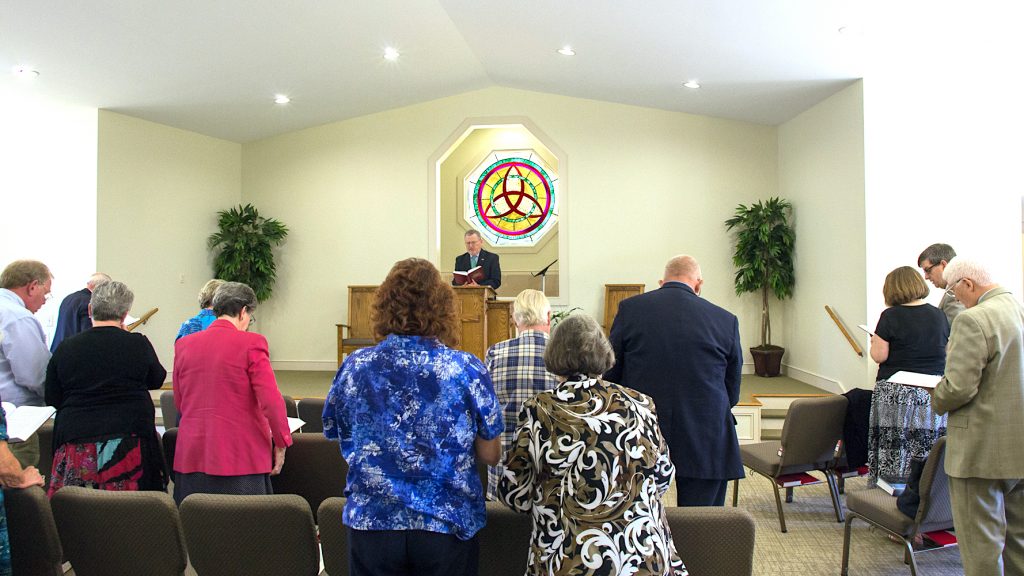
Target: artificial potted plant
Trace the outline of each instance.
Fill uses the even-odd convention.
[[[214,261],[214,276],[220,279],[245,283],[253,289],[259,301],[263,301],[271,296],[276,276],[276,267],[272,247],[282,244],[288,233],[287,227],[278,220],[262,217],[254,206],[247,204],[218,212],[218,231],[208,238],[208,249],[217,252]]]
[[[733,262],[737,269],[735,276],[735,289],[737,294],[760,291],[762,308],[760,345],[749,348],[755,362],[755,373],[760,376],[779,376],[784,348],[772,344],[769,302],[769,292],[780,300],[791,296],[795,281],[793,261],[795,242],[795,232],[791,223],[792,207],[788,201],[776,197],[765,201],[759,201],[749,206],[740,204],[736,209],[733,217],[725,221],[727,230],[735,231],[735,246]]]

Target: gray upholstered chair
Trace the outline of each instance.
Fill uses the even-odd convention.
[[[287,416],[293,418],[298,418],[298,412],[296,402],[292,396],[286,395],[282,395],[284,402]]]
[[[176,447],[176,438],[179,429],[175,427],[166,429],[161,439],[162,447],[168,473],[172,482],[174,479],[173,467]]]
[[[44,423],[38,430],[37,433],[39,440],[39,462],[37,467],[46,482],[44,489],[48,486],[52,473],[53,449],[52,444],[55,419],[51,418]]]
[[[297,495],[241,495],[191,494],[181,503],[180,512],[191,564],[199,576],[278,576],[282,575],[315,576],[319,573],[319,552],[312,513],[306,501]]]
[[[327,498],[344,496],[348,467],[340,452],[338,443],[319,434],[293,434],[293,445],[287,449],[285,463],[280,474],[270,477],[275,494],[297,494],[307,501],[311,511],[316,513],[321,503]]]
[[[486,506],[487,522],[483,529],[478,533],[480,546],[479,559],[479,573],[491,576],[521,576],[526,572],[532,527],[532,518],[530,514],[518,513],[497,502],[488,502]]]
[[[178,411],[174,402],[174,395],[173,391],[163,391],[160,395],[161,416],[165,429],[176,428],[179,423]]]
[[[50,500],[64,553],[77,576],[145,575],[150,576],[181,576],[186,568],[187,560],[185,544],[178,513],[173,500],[167,493],[152,491],[106,491],[75,487],[63,487]]]
[[[12,572],[19,576],[62,576],[63,551],[49,501],[42,488],[35,486],[23,489],[4,489],[4,498],[10,542]]]
[[[342,524],[343,512],[346,499],[339,497],[326,498],[320,505],[317,514],[319,521],[319,533],[325,571],[328,576],[349,576],[349,557],[347,527]]]
[[[301,430],[304,433],[322,433],[323,429],[322,420],[322,416],[325,403],[325,399],[321,398],[302,398],[297,403],[298,417],[305,422]]]
[[[920,502],[916,516],[912,518],[902,513],[897,507],[896,498],[878,487],[847,493],[847,506],[848,514],[845,526],[841,574],[848,575],[851,528],[853,520],[858,518],[903,540],[905,548],[905,558],[910,567],[911,574],[916,576],[917,570],[912,541],[915,534],[940,530],[947,530],[953,527],[953,520],[948,481],[944,468],[946,438],[942,437],[935,442],[924,466],[919,483]]]
[[[755,526],[753,518],[747,511],[733,508],[711,507],[668,507],[667,516],[674,543],[681,558],[691,576],[748,576],[752,575],[755,538]]]
[[[789,407],[780,440],[741,445],[740,450],[743,464],[753,472],[768,479],[773,488],[782,532],[787,532],[780,491],[782,487],[780,477],[817,470],[823,474],[828,485],[837,521],[843,522],[843,512],[834,471],[834,467],[841,441],[847,403],[847,399],[839,394],[820,398],[806,398],[795,400]],[[734,480],[733,507],[737,506],[739,483]],[[791,497],[791,490],[787,488],[787,502]]]

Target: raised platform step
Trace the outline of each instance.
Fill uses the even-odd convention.
[[[781,440],[782,433],[782,429],[762,428],[760,436],[761,441]]]
[[[761,413],[762,419],[767,419],[771,418],[776,419],[780,419],[784,420],[789,410],[785,408],[779,409],[770,409],[762,408]]]

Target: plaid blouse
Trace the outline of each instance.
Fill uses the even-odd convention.
[[[535,330],[525,330],[515,338],[494,344],[486,353],[485,364],[492,380],[499,403],[502,405],[505,427],[501,434],[502,462],[494,467],[489,467],[487,494],[488,499],[495,499],[497,485],[504,468],[504,455],[512,443],[518,415],[523,403],[538,393],[553,389],[557,384],[556,378],[545,370],[543,355],[549,337],[546,332]]]

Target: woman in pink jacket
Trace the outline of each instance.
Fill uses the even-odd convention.
[[[174,460],[174,498],[179,504],[191,493],[240,494],[272,494],[270,476],[278,474],[283,466],[286,447],[292,444],[284,403],[271,367],[266,339],[260,334],[247,332],[257,301],[253,290],[245,284],[229,281],[218,289],[213,299],[213,310],[218,318],[206,330],[179,339],[176,343],[173,375],[175,404],[181,416]]]

